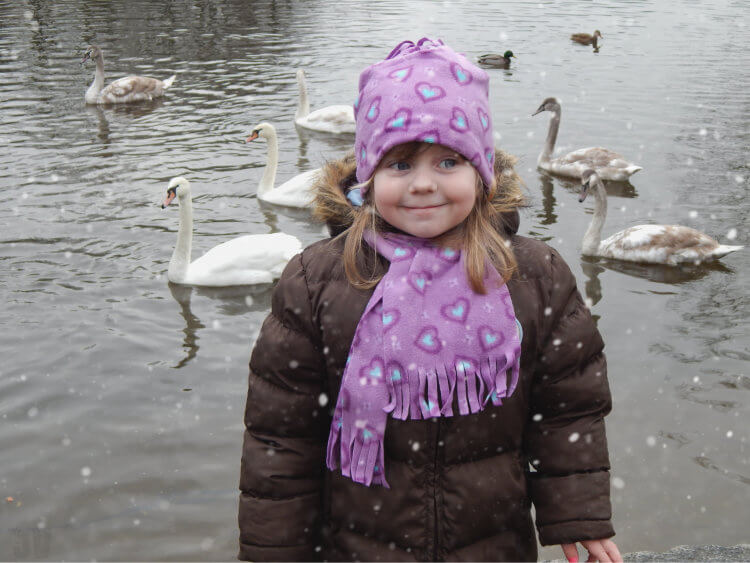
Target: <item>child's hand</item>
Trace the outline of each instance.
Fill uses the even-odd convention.
[[[588,557],[587,562],[616,563],[622,563],[622,557],[615,543],[609,539],[603,539],[599,540],[588,540],[579,542],[588,552]],[[561,544],[563,551],[569,563],[578,563],[578,554],[576,544]]]

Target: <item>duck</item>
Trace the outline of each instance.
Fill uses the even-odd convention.
[[[598,49],[598,39],[603,38],[602,34],[599,30],[595,30],[593,34],[583,33],[576,33],[571,35],[570,39],[575,42],[585,45],[593,45],[594,49]]]
[[[353,107],[349,105],[333,105],[321,108],[311,112],[308,98],[305,75],[303,69],[298,69],[296,75],[299,91],[298,105],[295,115],[295,121],[296,125],[305,129],[321,132],[336,134],[355,134],[355,121]]]
[[[593,218],[583,238],[582,247],[582,254],[586,256],[609,258],[622,261],[674,266],[683,265],[696,265],[706,262],[712,262],[732,252],[741,250],[743,246],[723,245],[701,231],[681,225],[642,224],[627,228],[601,241],[601,232],[607,215],[607,195],[600,175],[594,169],[587,169],[582,173],[579,203],[584,201],[589,190],[594,189],[595,204]]]
[[[580,179],[586,169],[595,169],[602,179],[616,181],[626,181],[631,176],[643,168],[628,161],[621,155],[608,149],[599,147],[591,147],[579,149],[557,158],[551,158],[554,148],[559,128],[561,116],[561,101],[553,96],[545,99],[536,111],[531,115],[534,116],[544,111],[552,112],[546,141],[543,149],[538,158],[537,167],[551,173]]]
[[[177,242],[169,263],[167,275],[169,281],[178,284],[211,287],[218,287],[261,284],[271,283],[280,276],[288,261],[302,250],[301,242],[294,236],[281,232],[240,236],[215,246],[196,260],[191,261],[193,225],[192,200],[190,182],[183,176],[171,178],[168,185],[166,198],[161,207],[166,208],[176,197],[180,212]]]
[[[478,56],[478,63],[483,65],[506,69],[510,68],[511,58],[516,58],[512,51],[508,50],[503,55],[495,54],[486,54]]]
[[[246,140],[247,144],[259,138],[266,139],[268,147],[266,165],[256,195],[259,200],[272,204],[289,207],[304,208],[312,207],[313,201],[313,194],[311,189],[321,171],[319,168],[299,174],[279,186],[274,187],[275,180],[278,164],[278,143],[276,130],[274,126],[267,122],[262,122],[255,126]]]
[[[137,76],[130,76],[118,79],[104,88],[104,60],[101,48],[92,44],[87,49],[81,61],[82,66],[87,60],[93,60],[96,64],[95,77],[85,94],[85,103],[90,104],[119,104],[149,101],[162,97],[164,93],[174,82],[176,75],[171,76],[165,80],[161,80],[149,77]]]

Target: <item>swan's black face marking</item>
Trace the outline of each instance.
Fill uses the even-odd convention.
[[[163,209],[167,206],[173,201],[177,194],[176,192],[177,188],[178,187],[170,187],[167,191],[167,195],[162,205],[162,209]]]
[[[85,52],[83,57],[81,61],[81,65],[82,65],[91,58],[92,53],[91,49],[90,49]]]
[[[260,128],[252,131],[251,136],[247,137],[246,142],[250,142],[258,138],[260,134],[261,130]]]

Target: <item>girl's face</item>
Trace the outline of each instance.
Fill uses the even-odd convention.
[[[469,215],[477,199],[478,174],[472,164],[453,150],[442,145],[428,144],[414,151],[405,151],[396,146],[383,157],[373,177],[373,196],[375,207],[383,219],[391,225],[413,236],[423,238],[434,238],[461,224]]]

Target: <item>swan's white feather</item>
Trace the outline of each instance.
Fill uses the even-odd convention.
[[[265,193],[257,195],[262,201],[282,206],[303,208],[312,206],[313,198],[313,193],[311,189],[321,169],[314,169],[295,176],[286,182]]]
[[[301,242],[295,237],[285,233],[271,233],[273,234],[247,235],[235,238],[214,247],[190,264],[186,276],[180,283],[205,286],[251,285],[271,282],[279,276],[290,259],[301,251]]]

